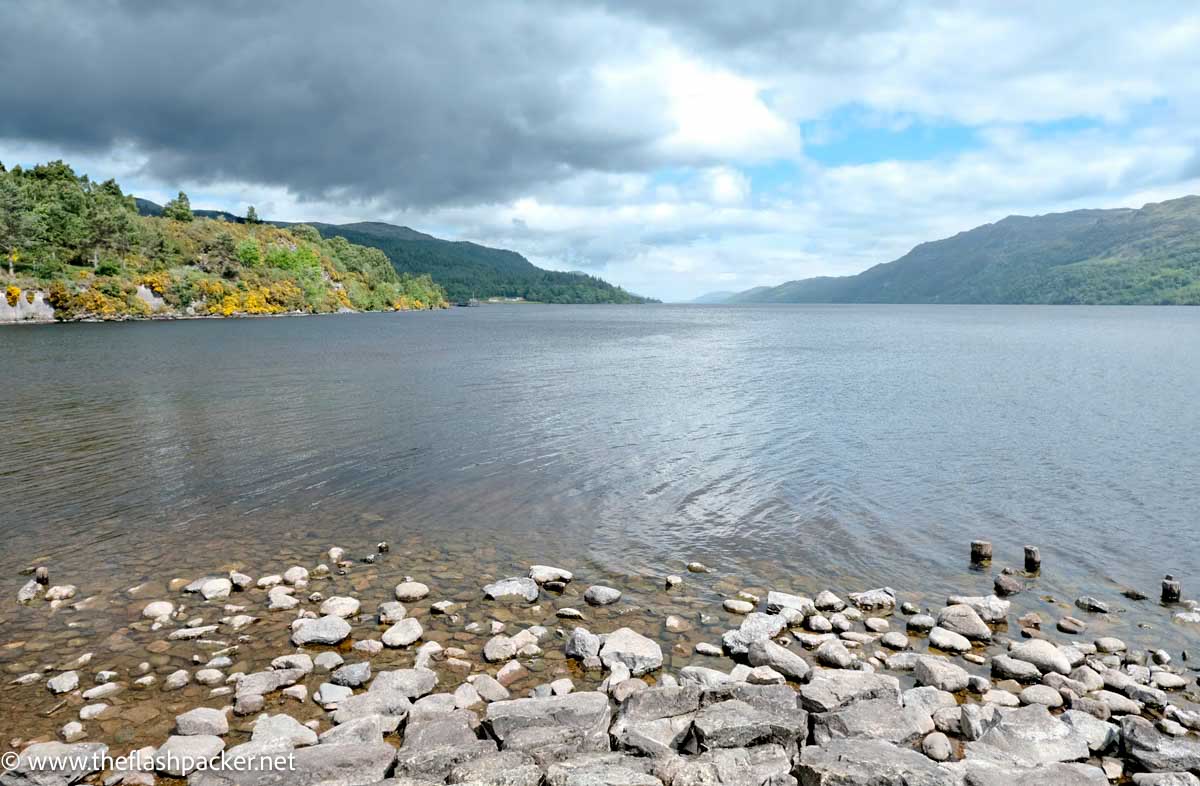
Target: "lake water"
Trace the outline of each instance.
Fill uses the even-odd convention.
[[[5,574],[46,553],[95,571],[136,572],[146,554],[173,542],[214,549],[231,538],[250,549],[299,535],[394,538],[410,531],[441,539],[478,539],[518,556],[582,560],[619,573],[654,574],[696,558],[754,579],[766,561],[819,582],[947,586],[961,574],[971,538],[994,540],[998,562],[1019,562],[1022,543],[1041,545],[1049,577],[1154,590],[1165,570],[1195,576],[1200,559],[1196,536],[1200,502],[1200,311],[1188,309],[904,306],[650,307],[500,307],[425,313],[291,319],[76,325],[4,330],[0,337],[0,392],[7,428],[0,466]]]
[[[994,570],[1020,563],[1024,543],[1041,546],[1044,569],[1014,601],[1014,613],[1086,616],[1090,636],[1110,632],[1173,648],[1196,647],[1197,627],[1178,624],[1155,601],[1163,572],[1178,573],[1192,596],[1200,585],[1200,490],[1200,309],[904,306],[622,307],[495,306],[433,313],[25,327],[0,330],[4,449],[0,456],[0,617],[0,670],[20,675],[86,650],[99,653],[92,665],[128,673],[145,660],[160,674],[195,665],[188,641],[152,650],[162,637],[137,620],[147,599],[173,598],[166,580],[239,567],[255,576],[318,562],[335,543],[358,559],[386,539],[392,551],[321,588],[359,596],[369,612],[405,574],[431,583],[434,597],[463,603],[462,618],[423,616],[427,640],[451,641],[479,655],[489,619],[556,626],[554,605],[583,606],[581,590],[592,582],[621,587],[630,605],[586,610],[595,630],[631,625],[664,641],[672,668],[695,661],[691,648],[739,622],[719,604],[742,589],[841,593],[891,584],[903,598],[937,609],[948,593],[987,594],[993,577],[968,568],[969,541],[983,537],[995,543]],[[132,695],[100,720],[104,734],[131,745],[160,743],[176,713],[206,699],[207,689],[195,686],[181,693]],[[532,562],[564,566],[579,577],[564,595],[515,615],[479,603],[483,582],[524,572]],[[43,685],[7,689],[0,704],[0,739],[53,733],[61,722]],[[65,615],[11,602],[30,565],[48,565],[54,582],[77,584],[86,609]],[[264,614],[233,670],[261,669],[278,653],[292,615]],[[1070,605],[1083,592],[1131,613],[1084,615]],[[411,652],[387,650],[375,659],[376,670],[411,665]],[[524,689],[536,683],[539,667],[563,671],[561,648],[551,647]],[[693,621],[682,634],[661,627],[666,613]],[[662,591],[667,573],[685,573],[682,590]],[[712,574],[685,574],[690,559],[708,563]],[[1152,596],[1140,604],[1120,596],[1130,586]],[[486,627],[480,636],[463,632],[467,619]],[[40,706],[41,716],[8,711]],[[315,704],[295,711],[321,717]]]

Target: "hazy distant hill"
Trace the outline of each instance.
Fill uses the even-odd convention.
[[[737,293],[730,291],[717,291],[710,292],[693,299],[689,302],[695,304],[717,304],[726,302]]]
[[[731,303],[789,303],[812,302],[1107,304],[1200,304],[1200,197],[1190,196],[1133,209],[1083,210],[1033,217],[1013,216],[937,241],[922,244],[894,262],[880,264],[854,276],[804,279],[740,292],[723,301]]]

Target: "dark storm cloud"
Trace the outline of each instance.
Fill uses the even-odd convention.
[[[649,166],[652,142],[664,132],[664,120],[652,111],[656,102],[619,99],[608,117],[596,118],[612,96],[597,96],[590,66],[616,45],[619,24],[588,8],[539,7],[531,4],[282,2],[276,3],[90,2],[78,3],[0,0],[6,42],[0,92],[0,137],[93,152],[129,145],[147,158],[147,175],[180,182],[231,180],[286,187],[301,197],[384,197],[401,206],[497,201],[581,170],[624,171]]]

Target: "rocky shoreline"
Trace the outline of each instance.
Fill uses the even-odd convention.
[[[128,589],[138,616],[104,642],[110,651],[140,650],[144,659],[131,666],[108,662],[94,651],[43,654],[56,661],[18,675],[9,686],[55,730],[4,741],[17,757],[0,777],[0,786],[70,783],[347,786],[455,783],[502,786],[690,786],[704,784],[841,785],[1200,784],[1200,690],[1187,653],[1135,647],[1113,636],[1088,637],[1089,619],[1110,614],[1109,603],[1084,595],[1057,621],[1013,612],[1011,597],[1033,590],[1039,563],[996,574],[990,594],[948,597],[941,607],[922,609],[889,587],[809,597],[776,590],[731,593],[718,607],[665,617],[662,630],[682,633],[721,614],[735,622],[716,640],[695,642],[686,666],[627,610],[621,589],[581,582],[571,571],[543,564],[481,586],[472,602],[440,597],[436,579],[419,575],[387,586],[389,599],[367,607],[371,580],[360,570],[402,556],[383,543],[355,560],[334,546],[318,564],[255,577],[237,570]],[[98,602],[39,568],[18,592],[17,602],[58,614]],[[1181,600],[1179,583],[1168,576],[1162,594],[1182,626],[1200,621],[1197,603]],[[664,593],[683,594],[710,569],[692,562],[683,573],[661,577]],[[174,719],[153,745],[135,745],[134,726],[168,712]],[[286,759],[283,769],[246,769],[245,762],[270,757]],[[138,764],[114,767],[98,757],[137,754]],[[72,766],[47,769],[42,758],[74,755]],[[973,561],[991,560],[990,546],[975,545]],[[177,668],[185,652],[192,666]]]

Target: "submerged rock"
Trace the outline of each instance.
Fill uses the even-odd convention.
[[[486,585],[483,590],[485,598],[493,600],[500,600],[512,598],[520,598],[527,602],[535,602],[539,596],[538,584],[533,579],[524,577],[511,577]]]

